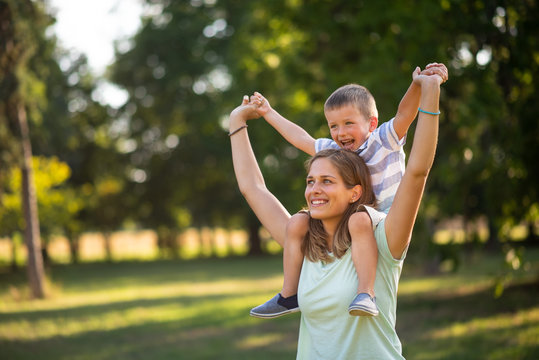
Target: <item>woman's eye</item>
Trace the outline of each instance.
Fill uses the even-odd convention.
[[[331,180],[327,179],[326,178],[323,182],[326,184],[330,184],[331,182]]]
[[[307,182],[307,185],[311,185],[314,184],[314,181],[312,180],[307,180],[306,184]]]

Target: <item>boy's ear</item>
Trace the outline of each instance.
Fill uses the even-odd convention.
[[[371,116],[369,119],[369,131],[372,132],[377,128],[378,124],[378,118],[374,116]]]

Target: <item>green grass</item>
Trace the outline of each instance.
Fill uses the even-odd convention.
[[[277,257],[237,258],[176,261],[97,263],[55,266],[48,272],[51,283],[51,298],[28,302],[25,273],[0,274],[0,359],[68,359],[72,360],[143,359],[294,359],[299,321],[299,313],[274,320],[259,320],[248,316],[249,309],[270,297],[279,289],[281,281],[281,259]],[[493,299],[492,278],[501,265],[500,259],[473,257],[456,273],[431,276],[420,275],[413,267],[406,265],[399,291],[397,330],[402,340],[405,356],[410,359],[539,359],[539,283],[536,276],[539,272],[539,251],[527,251],[527,271],[517,276],[499,299]]]

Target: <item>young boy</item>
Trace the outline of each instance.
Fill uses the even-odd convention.
[[[354,151],[364,159],[371,173],[372,182],[377,199],[377,210],[387,213],[391,205],[405,168],[403,147],[407,130],[417,114],[420,96],[420,87],[417,82],[420,76],[439,75],[445,83],[448,77],[447,69],[444,64],[433,63],[428,65],[422,73],[418,66],[412,74],[413,81],[400,103],[395,117],[378,127],[378,114],[374,98],[365,87],[354,84],[346,85],[336,90],[326,101],[324,109],[332,139],[314,139],[302,128],[283,117],[271,107],[268,101],[256,91],[249,101],[257,106],[257,113],[269,123],[290,143],[297,148],[312,156],[317,152],[329,148],[342,148]],[[378,251],[374,237],[373,230],[380,220],[373,213],[359,212],[353,215],[354,233],[360,235],[352,238],[351,248],[353,261],[358,278],[358,294],[353,300],[348,310],[351,315],[366,316],[378,316],[378,309],[375,302],[374,288]],[[267,302],[252,309],[249,315],[262,318],[272,318],[299,311],[298,303],[296,294],[303,260],[302,241],[307,232],[309,217],[306,211],[293,215],[287,229],[283,258],[284,281],[282,291]]]

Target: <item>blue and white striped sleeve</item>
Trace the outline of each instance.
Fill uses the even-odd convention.
[[[377,130],[378,130],[379,137],[383,147],[396,150],[404,146],[406,142],[406,135],[401,139],[399,140],[398,136],[394,128],[394,117],[390,120],[380,125]]]
[[[324,138],[320,138],[315,140],[315,152],[317,153],[322,150],[329,149],[339,149],[339,146],[331,139]]]

